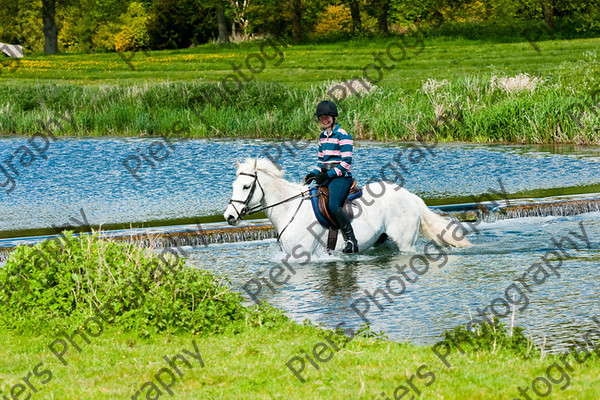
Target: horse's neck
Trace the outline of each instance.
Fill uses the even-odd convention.
[[[261,205],[264,207],[269,206],[287,199],[301,193],[303,188],[299,185],[273,176],[264,175],[264,180],[261,175],[264,192],[264,196]],[[287,224],[298,205],[300,197],[280,205],[266,209],[265,213],[278,232]]]

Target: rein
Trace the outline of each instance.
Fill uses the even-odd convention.
[[[307,190],[288,198],[274,204],[260,208],[255,210],[256,207],[251,208],[247,213],[249,215],[259,212],[278,205],[283,204],[299,197],[303,197],[304,200],[304,195],[308,194],[310,192]]]
[[[229,200],[229,204],[231,204],[238,214],[239,218],[242,219],[244,215],[249,215],[260,212],[265,210],[288,202],[297,198],[302,197],[302,199],[292,217],[282,230],[277,235],[277,241],[279,242],[280,237],[295,218],[303,202],[307,198],[304,196],[310,192],[307,190],[278,202],[261,208],[260,204],[251,208],[247,208],[253,196],[257,185],[257,183],[264,195],[265,193],[256,173],[252,174],[241,172],[238,175],[245,175],[255,178],[247,198],[244,201],[232,199]],[[241,211],[237,209],[234,203],[240,203],[244,205]]]

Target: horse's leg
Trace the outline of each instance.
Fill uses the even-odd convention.
[[[403,224],[398,217],[392,217],[399,221],[387,226],[386,233],[389,239],[393,241],[401,252],[416,252],[416,248],[415,246],[418,236],[419,223],[417,219],[416,224],[416,230],[414,224],[416,223],[411,223]]]
[[[308,201],[304,201],[294,219],[287,227],[281,238],[281,244],[283,251],[294,258],[305,260],[306,255],[309,254],[308,258],[316,252],[320,247],[325,248],[327,240],[327,232],[318,223],[315,218],[312,207]],[[286,224],[280,227],[281,230],[292,219],[290,215],[283,219]]]
[[[416,252],[415,245],[419,235],[420,221],[419,213],[417,205],[412,197],[406,190],[402,188],[398,191],[394,190],[394,186],[388,184],[385,194],[379,200],[386,211],[383,220],[385,232],[389,239],[393,241],[401,252]],[[391,203],[394,207],[390,207]]]

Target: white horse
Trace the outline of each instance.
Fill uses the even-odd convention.
[[[308,250],[312,254],[319,248],[323,248],[327,238],[327,229],[323,228],[317,221],[307,194],[307,186],[283,179],[284,172],[267,159],[259,158],[247,160],[238,166],[231,199],[224,216],[230,225],[235,225],[248,213],[263,209],[277,232],[283,251],[296,257],[298,249]],[[386,182],[374,182],[363,187],[363,196],[354,201],[357,207],[352,225],[361,251],[366,250],[387,236],[402,252],[414,252],[419,230],[426,237],[441,246],[465,247],[471,245],[459,225],[436,214],[428,208],[420,197],[397,185]],[[338,240],[335,251],[341,250],[344,244],[344,240]]]

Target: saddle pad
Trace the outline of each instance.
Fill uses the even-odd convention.
[[[311,204],[316,218],[320,225],[321,225],[326,228],[329,228],[330,226],[328,222],[322,214],[320,213],[318,204],[319,198],[320,197],[316,191],[320,188],[318,187],[314,187],[309,190],[309,194],[311,199]]]
[[[311,201],[312,207],[318,222],[325,228],[337,228],[337,225],[328,207],[329,191],[328,187],[313,187],[310,191]],[[348,217],[352,221],[354,214],[351,202],[352,201],[362,196],[363,192],[357,185],[355,180],[354,180],[349,191],[347,198],[342,207],[343,211]]]

